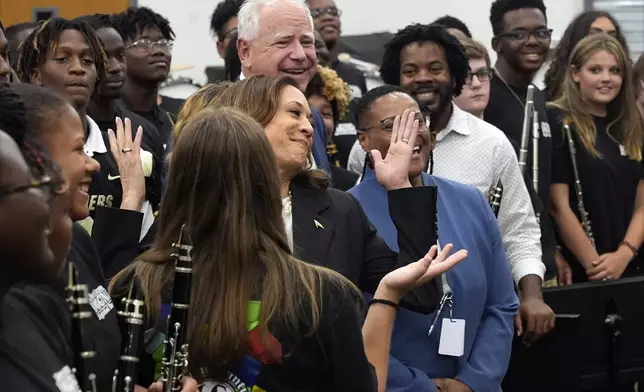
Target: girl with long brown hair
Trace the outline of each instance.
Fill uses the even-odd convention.
[[[119,295],[134,277],[144,296],[150,323],[164,320],[173,280],[174,266],[170,255],[183,225],[187,226],[193,245],[193,268],[188,336],[190,355],[188,360],[190,373],[211,387],[244,383],[249,389],[254,385],[266,390],[373,391],[376,385],[364,351],[355,301],[360,295],[355,287],[338,273],[300,261],[292,255],[282,219],[282,206],[276,158],[264,132],[258,124],[233,108],[205,109],[190,119],[181,129],[170,160],[168,187],[159,216],[158,232],[153,248],[114,278],[111,291]],[[393,292],[413,286],[410,281],[422,283],[464,258],[462,253],[427,271],[434,254],[430,253],[418,263],[412,263],[395,274],[383,279],[387,287],[378,291],[388,302],[397,303],[401,296],[386,297]],[[155,378],[148,356],[142,362],[139,385],[146,385]],[[436,260],[442,261],[447,256],[444,252]],[[149,353],[161,348],[148,346]],[[411,268],[422,273],[408,274]],[[164,331],[163,326],[157,326],[157,332]]]
[[[618,40],[606,34],[595,34],[582,39],[572,52],[559,98],[549,104],[549,115],[555,148],[553,160],[553,184],[549,187],[563,255],[566,259],[572,261],[573,281],[616,279],[641,273],[644,266],[639,250],[644,240],[644,172],[642,164],[642,148],[644,144],[644,129],[635,103],[630,63],[623,47]],[[575,184],[578,179],[581,186],[581,195],[576,191]],[[573,160],[577,168],[578,176],[574,174]],[[580,200],[584,205],[584,209],[577,207]],[[569,140],[565,125],[571,130]],[[581,227],[587,221],[586,229]]]

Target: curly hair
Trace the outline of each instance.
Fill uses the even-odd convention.
[[[24,82],[29,83],[36,70],[45,64],[48,54],[56,48],[59,42],[60,37],[65,30],[75,30],[82,34],[90,48],[97,74],[97,78],[95,82],[94,91],[98,91],[100,84],[106,77],[107,61],[107,57],[103,49],[103,45],[90,25],[83,21],[71,20],[60,18],[53,18],[39,23],[35,29],[26,38],[21,47],[21,54],[18,63],[17,75]]]
[[[165,18],[146,7],[132,7],[114,17],[115,22],[122,33],[124,40],[135,41],[137,36],[146,28],[158,27],[164,38],[168,40],[174,40],[175,34],[170,25],[169,21]]]
[[[592,23],[599,18],[603,17],[608,18],[615,27],[616,31],[616,38],[622,45],[628,57],[629,56],[628,45],[619,25],[609,12],[603,11],[591,10],[579,14],[568,26],[565,31],[554,52],[553,59],[549,68],[545,75],[544,80],[546,95],[549,100],[556,100],[559,96],[571,54],[576,45],[585,37],[589,35]]]
[[[215,34],[220,40],[227,31],[223,31],[224,26],[229,20],[237,15],[244,1],[242,0],[224,0],[219,3],[215,9],[211,17],[210,28],[213,34]]]
[[[537,9],[542,12],[547,22],[546,10],[545,3],[541,0],[496,0],[492,5],[490,11],[490,22],[492,27],[493,33],[495,36],[503,33],[504,27],[504,23],[503,19],[506,13],[520,9]]]
[[[338,124],[341,119],[345,118],[347,113],[351,98],[351,92],[347,83],[342,80],[334,70],[323,66],[318,65],[316,73],[306,88],[305,95],[308,98],[316,95],[324,97],[328,100],[332,107],[334,124]]]
[[[432,42],[439,45],[444,49],[448,66],[454,87],[454,96],[458,96],[462,90],[469,71],[469,62],[462,46],[458,39],[448,33],[444,28],[439,25],[432,25],[412,24],[398,31],[390,41],[385,46],[382,63],[380,70],[380,75],[385,83],[398,86],[400,83],[400,56],[403,49],[408,45],[415,42]]]
[[[40,177],[44,175],[49,175],[55,183],[63,183],[63,178],[61,172],[49,155],[41,146],[37,138],[32,137],[29,132],[33,124],[30,120],[34,117],[35,114],[29,105],[26,106],[24,101],[14,88],[22,89],[26,86],[29,88],[38,88],[36,86],[2,84],[0,87],[0,107],[2,107],[2,116],[0,116],[0,129],[6,132],[18,145],[21,149],[24,158],[34,176]],[[43,110],[43,107],[37,107],[36,110]]]

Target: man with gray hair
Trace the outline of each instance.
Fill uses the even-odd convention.
[[[316,54],[313,19],[305,2],[301,0],[246,0],[238,13],[238,36],[237,47],[242,69],[240,79],[255,75],[288,76],[296,81],[301,91],[305,90],[316,71],[317,59]],[[322,117],[317,110],[311,108],[313,117],[314,137],[312,152],[317,167],[331,173],[326,152],[326,133]]]

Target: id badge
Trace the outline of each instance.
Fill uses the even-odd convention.
[[[457,357],[461,357],[464,353],[465,323],[465,319],[458,319],[444,318],[442,321],[442,326],[438,352],[441,355]]]

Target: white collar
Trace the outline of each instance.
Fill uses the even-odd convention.
[[[86,141],[84,147],[85,153],[91,158],[95,153],[106,153],[107,149],[100,128],[92,118],[86,115],[87,122],[89,129],[89,133]]]
[[[471,134],[471,130],[469,128],[467,124],[467,120],[468,114],[452,102],[452,114],[445,127],[437,135],[437,140],[442,140],[449,132],[454,131],[463,135],[467,136]]]

